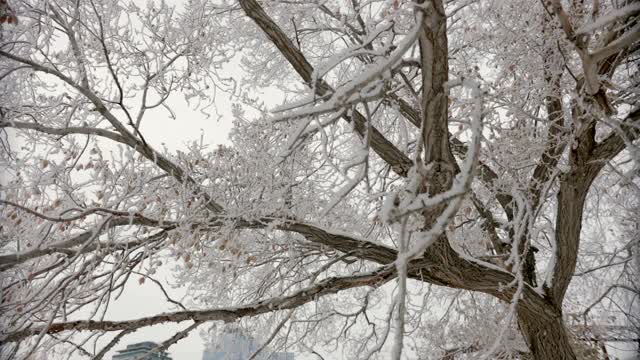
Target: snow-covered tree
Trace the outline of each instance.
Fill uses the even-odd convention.
[[[2,358],[25,358],[66,353],[99,359],[132,331],[157,324],[180,323],[184,328],[158,346],[163,351],[195,329],[219,329],[222,322],[261,331],[264,349],[286,348],[332,358],[496,358],[566,359],[607,357],[605,342],[640,337],[640,177],[640,96],[640,2],[632,0],[600,1],[520,0],[189,0],[185,2],[105,0],[13,0],[0,2],[6,21],[0,21],[0,167],[0,341]],[[186,150],[160,148],[145,134],[162,116],[189,123],[173,107],[182,98],[205,116],[216,110],[234,122],[229,145],[214,146],[198,139],[184,139]],[[104,314],[128,282],[158,281],[154,274],[169,267],[190,296],[184,304],[167,296],[175,311],[116,322]],[[265,92],[281,100],[277,108],[265,106]],[[233,109],[219,109],[219,97],[232,99]]]

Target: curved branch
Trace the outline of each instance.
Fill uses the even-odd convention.
[[[177,323],[190,320],[198,322],[211,321],[219,321],[232,322],[244,317],[251,317],[267,313],[276,310],[282,310],[293,309],[315,300],[320,297],[336,293],[340,291],[357,287],[367,286],[378,287],[394,278],[395,272],[395,266],[383,266],[372,272],[344,277],[332,277],[321,281],[317,284],[297,291],[291,295],[273,298],[241,306],[193,311],[182,311],[162,314],[133,320],[119,321],[77,321],[54,323],[47,327],[32,327],[6,334],[1,339],[2,343],[16,342],[40,333],[55,334],[66,331],[118,331],[134,329],[167,323]]]
[[[128,142],[125,137],[111,131],[104,129],[85,127],[74,127],[58,128],[50,127],[35,123],[11,121],[0,121],[0,128],[10,128],[34,130],[43,133],[64,136],[73,134],[94,135],[104,137],[123,144],[128,145]]]
[[[68,254],[71,252],[76,253],[72,249],[99,235],[94,232],[98,231],[103,232],[109,229],[121,226],[139,225],[150,226],[161,226],[160,222],[143,217],[125,217],[113,219],[99,229],[95,229],[78,234],[69,239],[57,242],[43,248],[37,248],[32,250],[6,255],[0,255],[0,271],[3,271],[32,259],[42,256],[58,253],[63,253]],[[123,243],[119,243],[95,244],[84,247],[81,251],[86,252],[95,250],[98,246],[103,247],[112,246],[115,248],[120,248],[139,244],[149,240],[151,238],[159,234],[140,240]],[[162,224],[163,231],[170,230],[177,226],[174,224]]]

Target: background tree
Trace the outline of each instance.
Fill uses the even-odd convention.
[[[72,2],[28,0],[11,3],[20,23],[0,24],[0,125],[3,129],[0,259],[2,290],[0,298],[2,357],[29,358],[55,349],[101,359],[119,340],[139,328],[171,322],[189,324],[159,346],[163,350],[198,328],[228,322],[266,330],[265,344],[321,354],[324,349],[339,349],[345,358],[454,358],[458,357],[564,359],[607,355],[602,341],[638,338],[639,249],[638,236],[638,44],[639,1],[365,1],[188,1],[176,8],[163,2],[133,3],[96,0]],[[195,140],[186,151],[159,150],[143,135],[159,114],[176,117],[171,100],[182,96],[203,111],[215,107],[218,92],[234,99],[232,145],[215,148]],[[187,305],[167,297],[176,311],[122,322],[104,317],[113,299],[132,278],[153,281],[156,270],[177,260],[176,275],[192,295]],[[258,94],[266,89],[285,98],[282,106],[269,112]]]

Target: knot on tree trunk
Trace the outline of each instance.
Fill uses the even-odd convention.
[[[455,170],[453,166],[444,161],[434,161],[426,165],[425,172],[425,192],[432,196],[446,191],[450,189],[453,183],[453,179],[455,172]]]
[[[443,161],[433,161],[426,166],[424,173],[423,188],[420,192],[427,193],[430,197],[446,191],[452,187],[455,170],[453,166]],[[447,202],[442,202],[441,204],[424,210],[423,215],[425,219],[425,229],[430,229],[447,206]]]

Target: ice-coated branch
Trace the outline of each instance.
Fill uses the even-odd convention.
[[[317,95],[322,96],[335,92],[330,85],[323,80],[319,80],[314,83],[313,75],[314,71],[312,66],[301,52],[286,35],[278,25],[273,21],[256,0],[240,0],[239,2],[247,16],[251,18],[263,31],[302,78],[308,86],[312,87]],[[390,165],[394,172],[402,176],[406,176],[409,169],[412,165],[411,160],[396,147],[378,130],[373,126],[369,134],[371,143],[371,147],[382,159]],[[355,129],[360,136],[364,136],[367,126],[366,118],[359,111],[353,111],[350,117],[344,113],[343,118],[349,122],[353,121]]]
[[[118,331],[141,328],[166,323],[178,323],[191,320],[197,323],[208,321],[217,321],[232,322],[244,317],[252,317],[273,311],[293,309],[315,300],[319,297],[337,293],[341,291],[356,287],[369,286],[377,287],[394,278],[395,266],[383,266],[372,272],[343,277],[333,277],[323,280],[312,286],[297,291],[290,295],[268,299],[240,306],[203,310],[183,311],[161,314],[154,316],[131,320],[119,321],[86,321],[54,322],[45,327],[35,326],[7,334],[3,334],[0,338],[3,343],[20,341],[30,336],[41,333],[48,334],[55,334],[67,331]]]

